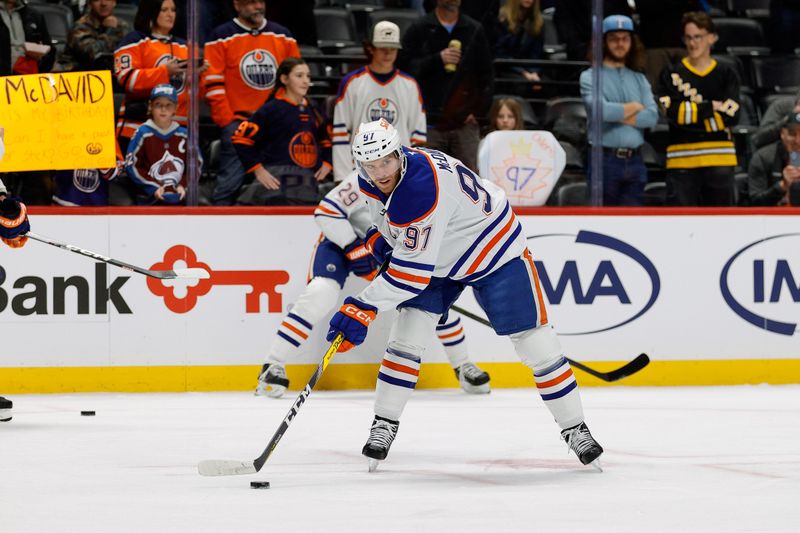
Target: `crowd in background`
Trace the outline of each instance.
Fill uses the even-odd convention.
[[[200,203],[206,205],[311,205],[353,169],[348,149],[350,139],[363,117],[389,119],[402,133],[405,143],[444,150],[475,169],[480,138],[493,129],[546,129],[553,132],[567,152],[567,167],[548,204],[585,205],[591,169],[587,148],[598,140],[603,146],[604,205],[800,205],[800,31],[800,1],[606,0],[603,30],[603,137],[589,140],[592,94],[590,0],[385,0],[356,13],[335,0],[198,0],[203,57],[195,66],[201,83],[192,88],[187,80],[186,0],[0,0],[0,76],[57,71],[112,70],[117,94],[117,167],[1,175],[10,191],[32,205],[181,205],[187,201],[187,123],[190,94],[202,98]],[[332,34],[341,20],[352,37]],[[386,90],[393,98],[369,98]],[[326,63],[313,60],[323,53]]]

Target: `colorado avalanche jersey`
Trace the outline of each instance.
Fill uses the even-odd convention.
[[[120,112],[120,117],[116,128],[123,138],[131,138],[138,127],[146,119],[143,106],[141,116],[132,116],[128,111],[131,101],[138,101],[145,107],[152,88],[159,84],[169,83],[176,87],[178,94],[178,105],[174,119],[181,124],[186,124],[188,104],[185,75],[181,74],[170,78],[165,64],[174,58],[186,60],[188,56],[188,49],[184,41],[179,38],[146,34],[138,31],[134,31],[125,36],[114,53],[115,75],[120,85],[125,90],[125,97]]]
[[[246,118],[264,103],[274,88],[278,66],[288,57],[301,57],[298,46],[288,29],[271,21],[265,21],[259,29],[253,30],[242,25],[236,18],[215,28],[205,46],[205,59],[211,64],[205,76],[207,97],[212,113],[212,118],[218,126],[224,127],[236,118]]]
[[[129,177],[152,199],[153,193],[163,185],[179,185],[186,186],[186,178],[185,173],[187,130],[174,121],[165,131],[158,127],[152,120],[148,120],[137,130],[128,148],[126,159],[126,166]]]
[[[334,110],[333,147],[334,179],[339,181],[345,178],[354,168],[350,147],[351,136],[361,123],[371,122],[383,118],[393,125],[400,135],[400,140],[403,145],[425,144],[426,140],[426,117],[420,89],[415,79],[409,75],[396,69],[389,75],[384,76],[375,74],[366,65],[346,75],[341,81]]]
[[[315,221],[320,228],[326,238],[342,248],[350,244],[356,239],[364,239],[367,231],[372,225],[370,211],[367,205],[366,197],[360,192],[357,172],[352,172],[335,187],[321,200],[314,213]]]
[[[436,150],[403,148],[408,163],[405,173],[389,197],[363,177],[359,178],[360,190],[366,195],[372,221],[393,249],[390,266],[356,298],[377,307],[381,311],[392,308],[422,292],[428,285],[432,277],[445,277],[467,283],[477,280],[495,271],[509,261],[522,255],[527,247],[521,225],[516,219],[503,190],[491,182],[481,179],[458,160]]]

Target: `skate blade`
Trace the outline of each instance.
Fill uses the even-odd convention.
[[[476,386],[466,383],[462,383],[461,386],[462,390],[467,393],[476,395],[485,394],[489,394],[491,391],[490,387],[488,383],[481,385]]]
[[[379,460],[370,458],[368,460],[368,470],[370,473],[375,472],[379,464]]]
[[[599,472],[603,472],[603,468],[599,458],[593,461],[588,465],[591,466]]]

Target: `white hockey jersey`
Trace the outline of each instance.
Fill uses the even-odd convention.
[[[366,202],[366,198],[359,189],[357,172],[351,172],[346,178],[333,189],[321,200],[314,213],[315,221],[325,237],[341,248],[344,248],[356,239],[364,239],[366,232],[372,225],[370,212]]]
[[[403,148],[407,161],[406,171],[389,198],[363,177],[358,178],[361,191],[366,195],[372,221],[393,249],[392,258],[387,269],[356,297],[360,300],[375,306],[380,311],[391,309],[422,292],[434,277],[445,277],[464,282],[475,281],[495,271],[509,261],[522,255],[526,248],[525,237],[503,190],[494,184],[477,176],[458,160],[436,150]]]
[[[386,82],[382,82],[365,66],[349,73],[342,80],[339,89],[334,110],[333,133],[333,153],[334,181],[341,181],[355,168],[350,148],[351,136],[361,123],[370,122],[384,118],[396,128],[400,136],[401,145],[425,144],[427,137],[426,115],[420,90],[415,78],[397,69]]]

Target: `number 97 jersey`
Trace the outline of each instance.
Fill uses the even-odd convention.
[[[363,177],[359,177],[359,185],[367,200],[373,222],[392,247],[392,258],[388,267],[358,298],[383,310],[391,308],[419,294],[428,286],[432,277],[447,278],[465,283],[474,282],[492,273],[511,260],[520,257],[526,249],[525,237],[502,189],[478,176],[456,159],[436,150],[402,147],[407,161],[405,173],[389,198]]]

